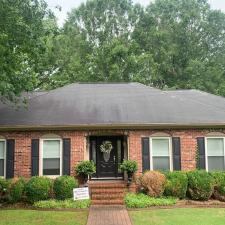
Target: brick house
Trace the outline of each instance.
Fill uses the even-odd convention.
[[[225,170],[225,98],[194,90],[163,91],[137,83],[101,84],[82,84],[76,83],[47,92],[35,92],[28,95],[28,106],[17,108],[4,104],[0,104],[0,176],[8,178],[19,176],[29,177],[36,175],[43,175],[54,177],[65,174],[74,174],[74,165],[83,160],[93,160],[96,164],[97,170],[92,179],[123,179],[123,175],[119,169],[120,163],[125,159],[137,160],[139,174],[148,169],[155,170],[192,170],[197,167],[208,170]],[[114,146],[109,154],[101,153],[101,147],[107,140]]]

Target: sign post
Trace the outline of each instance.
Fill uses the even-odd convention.
[[[89,188],[87,187],[83,187],[85,188],[74,188],[73,191],[73,195],[74,201],[76,200],[80,200],[89,199]]]

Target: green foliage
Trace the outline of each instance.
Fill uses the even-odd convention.
[[[59,200],[54,200],[50,199],[52,200],[38,201],[33,204],[34,207],[39,208],[49,208],[53,209],[68,208],[84,209],[89,207],[90,205],[90,200],[82,200],[74,201],[73,199]]]
[[[138,168],[137,162],[133,160],[124,160],[122,164],[121,163],[120,168],[123,172],[132,173],[136,172]]]
[[[191,199],[196,200],[208,200],[211,196],[213,192],[213,186],[214,180],[210,174],[205,171],[201,170],[195,170],[197,171],[192,171],[187,173],[188,181],[188,193]]]
[[[25,180],[22,178],[14,178],[16,179],[12,179],[10,183],[9,197],[8,198],[11,203],[15,203],[22,200],[23,195],[25,190]]]
[[[163,173],[166,175],[166,181],[164,193],[165,196],[174,196],[174,197],[182,199],[186,197],[187,187],[188,183],[188,179],[186,173],[184,172],[179,171],[175,171],[173,172],[167,172]]]
[[[0,177],[0,202],[4,200],[6,200],[8,192],[9,192],[9,187],[10,183],[9,181],[5,179]]]
[[[166,197],[157,198],[153,198],[146,195],[142,193],[139,194],[129,193],[125,196],[125,203],[128,208],[145,208],[153,206],[165,206],[172,205],[176,204],[177,200],[175,198],[171,197],[165,198]]]
[[[16,101],[18,96],[20,95],[22,91],[29,91],[34,89],[38,81],[39,73],[39,65],[41,57],[46,52],[46,45],[45,38],[50,31],[44,26],[44,22],[48,19],[53,18],[53,16],[47,8],[47,4],[41,0],[15,0],[11,1],[3,0],[0,3],[0,13],[1,17],[0,28],[0,69],[1,73],[0,86],[0,97],[6,100]]]
[[[52,182],[49,178],[45,177],[32,177],[27,183],[25,187],[26,194],[27,198],[28,201],[32,203],[36,201],[43,200],[45,200],[49,198],[50,197],[50,193],[52,189]]]
[[[54,182],[53,188],[55,195],[56,199],[63,200],[69,198],[71,198],[73,195],[73,188],[77,188],[78,186],[78,182],[74,177],[68,176],[63,176],[56,178]]]
[[[86,176],[91,175],[96,172],[96,167],[93,161],[83,161],[79,163],[78,163],[75,168],[76,175],[77,174],[82,176]]]
[[[215,198],[221,201],[225,201],[225,172],[221,172],[217,171],[216,172],[212,172],[210,173],[211,175],[214,179],[214,190],[213,194],[214,198]]]

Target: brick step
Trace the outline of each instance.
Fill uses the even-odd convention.
[[[123,192],[122,194],[120,193],[121,194],[116,193],[106,194],[98,193],[100,194],[91,194],[91,199],[94,200],[115,200],[113,199],[117,200],[115,199],[119,200],[123,200],[124,196]]]
[[[128,187],[124,184],[89,184],[89,187],[92,188],[125,188]]]
[[[96,194],[100,193],[105,194],[117,193],[118,194],[125,193],[126,189],[123,188],[119,189],[121,188],[111,189],[106,188],[108,189],[96,188],[92,188],[90,189],[92,194]]]
[[[91,201],[93,205],[123,205],[124,204],[123,200],[120,200],[115,199],[111,200],[93,200]]]

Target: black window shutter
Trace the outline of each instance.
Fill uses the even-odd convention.
[[[173,170],[181,170],[181,154],[180,141],[180,137],[173,137],[172,140],[173,157]]]
[[[31,176],[38,176],[39,174],[39,139],[32,139],[31,144]]]
[[[15,147],[15,140],[13,139],[9,139],[7,140],[6,151],[6,179],[9,179],[14,177],[14,163]]]
[[[70,175],[70,160],[71,144],[71,140],[67,138],[63,139],[63,175]]]
[[[197,166],[198,169],[206,169],[205,160],[205,138],[203,137],[198,137],[197,140]]]
[[[150,170],[150,154],[149,139],[148,137],[143,137],[142,140],[142,172],[147,171],[145,170]]]

